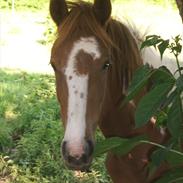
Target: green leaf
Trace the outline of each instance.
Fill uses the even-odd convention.
[[[99,142],[96,143],[96,146],[94,151],[94,155],[95,157],[105,153],[112,150],[114,153],[118,154],[123,155],[127,153],[131,150],[137,145],[143,142],[140,141],[143,140],[148,139],[144,136],[138,136],[133,138],[127,139],[126,138],[114,137],[108,138]]]
[[[142,143],[142,139],[143,141],[148,139],[147,138],[147,137],[143,135],[142,136],[138,136],[133,138],[127,139],[129,140],[125,142],[125,140],[118,148],[114,149],[114,150],[113,152],[119,155],[123,155],[128,153],[129,152],[136,146]]]
[[[155,167],[159,167],[163,161],[165,161],[167,153],[167,150],[165,149],[157,149],[159,150],[154,151],[151,156],[152,163]]]
[[[164,149],[160,148],[152,153],[151,157],[152,161],[152,163],[155,167],[159,167],[163,161],[165,161],[169,163],[170,165],[175,166],[183,164],[183,155],[179,153],[181,153],[181,148],[178,148],[177,143],[175,148],[174,146],[174,143],[171,142],[167,147],[165,146],[164,146],[165,148]],[[173,150],[174,152],[171,151]]]
[[[151,160],[152,160],[148,166],[149,166],[149,171],[150,175],[154,175],[153,174],[163,161],[169,162],[171,166],[178,165],[182,165],[183,163],[183,153],[180,151],[180,147],[179,150],[176,146],[176,149],[172,149],[173,145],[174,146],[175,143],[176,142],[171,140],[167,145],[168,146],[163,146],[163,145],[152,142],[146,141],[143,142],[145,143],[153,145],[157,147],[159,147],[159,149],[153,152],[153,154],[151,156]],[[176,145],[177,147],[177,144]],[[164,178],[163,179],[164,181]]]
[[[128,89],[128,94],[124,102],[124,103],[133,99],[138,93],[146,84],[148,80],[152,74],[152,71],[148,65],[145,65],[143,66],[138,69],[137,70],[134,75],[131,83]]]
[[[156,86],[162,84],[168,83],[172,83],[173,86],[176,82],[176,80],[173,75],[165,66],[161,66],[160,68],[156,69],[156,70],[151,77],[152,82],[154,86]],[[172,101],[176,95],[177,94],[177,90],[175,89],[174,91],[169,94],[169,96],[165,97],[164,101],[162,101],[162,104],[161,109],[163,109],[169,105]]]
[[[158,46],[158,50],[159,50],[161,57],[161,61],[163,57],[163,55],[164,53],[167,48],[168,48],[169,44],[169,40],[163,40]]]
[[[165,109],[164,111],[162,110],[157,114],[156,119],[156,126],[163,127],[161,126],[165,127],[167,122],[167,114]]]
[[[141,48],[139,49],[142,49],[146,47],[154,46],[156,49],[156,45],[161,42],[162,42],[162,40],[160,36],[154,35],[148,35],[150,36],[146,36],[146,40],[141,44]]]
[[[167,155],[166,159],[169,164],[173,166],[178,166],[183,164],[183,156],[180,155],[175,153],[168,152]],[[181,149],[179,148],[174,149],[181,152]]]
[[[95,147],[94,154],[95,157],[105,153],[120,146],[123,143],[129,140],[127,139],[123,139],[119,137],[110,137],[112,138],[108,138],[99,142],[97,142]]]
[[[179,91],[182,92],[183,90],[183,75],[181,75],[177,80],[176,84]]]
[[[165,83],[175,83],[175,79],[173,75],[171,73],[165,66],[162,66],[157,69],[153,71],[155,72],[153,73],[151,79],[154,85],[157,85]]]
[[[169,151],[168,152],[176,154],[183,157],[183,153],[174,149],[171,149],[172,145],[171,143],[169,146],[170,147],[167,147],[163,145],[157,143],[144,140],[141,140],[142,143],[153,145],[156,147],[158,147],[162,149]]]
[[[183,122],[183,115],[182,104],[180,96],[177,93],[177,95],[168,113],[168,118],[167,125],[170,132],[173,137],[177,138],[181,135]]]
[[[150,78],[154,82],[152,83],[158,84],[168,82],[175,82],[174,76],[171,73],[165,66],[163,66],[158,69],[152,70],[148,65],[144,65],[138,69],[137,70],[134,75],[131,83],[128,89],[128,94],[123,104],[128,101],[132,100],[140,91],[147,83]]]
[[[155,115],[157,111],[160,107],[163,101],[165,100],[166,96],[169,92],[172,89],[173,85],[172,83],[164,83],[166,84],[162,84],[158,85],[153,89],[146,95],[142,98],[138,106],[137,107],[135,115],[136,127],[140,127],[147,123],[151,117]]]
[[[182,40],[179,34],[178,37],[177,35],[174,39],[173,37],[173,42],[171,43],[169,47],[172,53],[176,56],[177,56],[181,53],[182,49],[182,46],[180,42]]]
[[[161,177],[161,178],[154,182],[155,183],[178,183],[177,179],[178,181],[178,179],[183,181],[183,173],[182,166],[181,168],[177,168],[169,171],[164,174],[165,175]],[[181,181],[179,182],[181,183]]]
[[[171,92],[166,98],[163,103],[162,108],[164,108],[170,105],[175,98],[177,94],[177,89],[176,89],[172,91]]]
[[[180,43],[176,43],[178,44],[171,49],[174,51],[178,54],[180,54],[182,50],[182,45]]]

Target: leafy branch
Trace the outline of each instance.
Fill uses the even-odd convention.
[[[164,66],[154,69],[146,65],[141,66],[135,73],[129,87],[127,96],[125,100],[121,105],[123,108],[124,103],[128,102],[136,97],[147,84],[147,83],[151,82],[152,86],[148,93],[142,98],[138,105],[136,109],[135,116],[136,127],[141,127],[147,123],[151,117],[155,117],[157,126],[161,126],[168,129],[171,135],[171,137],[168,141],[166,145],[163,145],[148,141],[145,137],[142,136],[128,139],[118,138],[119,137],[110,138],[98,143],[95,150],[95,157],[108,151],[111,151],[118,154],[126,154],[136,146],[143,143],[147,143],[159,148],[152,153],[150,165],[157,168],[163,161],[167,161],[172,167],[183,164],[183,153],[181,148],[183,143],[183,108],[182,104],[183,84],[183,75],[182,71],[183,69],[180,65],[179,57],[182,50],[181,39],[180,34],[174,38],[165,40],[159,36],[155,35],[151,35],[146,37],[145,41],[141,44],[141,49],[152,46],[159,51],[161,59],[163,59],[163,56],[166,50],[170,51],[174,56],[176,61],[177,67],[177,71],[179,74],[178,78],[176,78],[174,73],[173,75],[170,70]],[[171,176],[167,176],[168,174],[159,179],[156,183],[163,183],[179,181],[183,179],[182,175],[183,175],[182,171],[176,170],[175,169],[168,172]]]
[[[182,41],[182,39],[179,34],[174,38],[171,39],[173,40],[166,39],[168,40],[165,40],[159,36],[155,35],[148,35],[145,40],[141,45],[141,49],[152,46],[160,52],[161,60],[163,57],[164,52],[168,49],[175,57],[178,69],[179,75],[181,75],[181,72],[182,68],[180,67],[179,58],[178,58],[182,50],[182,46],[180,42]]]

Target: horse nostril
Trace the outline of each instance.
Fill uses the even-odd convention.
[[[82,163],[87,164],[88,162],[88,156],[85,154],[84,154],[80,157],[76,156],[74,157],[69,155],[67,158],[69,164],[80,165],[84,164]]]
[[[75,170],[77,168],[81,170],[84,168],[85,168],[90,165],[92,159],[92,155],[94,148],[93,142],[90,140],[86,140],[85,143],[81,144],[80,143],[77,147],[75,144],[73,145],[70,143],[66,141],[63,141],[62,146],[62,152],[63,158],[64,158],[67,165],[72,169],[74,167]]]
[[[82,165],[83,163],[87,163],[87,158],[83,155],[80,157],[77,156],[75,157],[69,155],[67,159],[69,164],[72,164],[76,166]]]
[[[69,155],[68,158],[68,163],[71,163],[69,164],[73,163],[72,164],[75,163],[75,158]]]

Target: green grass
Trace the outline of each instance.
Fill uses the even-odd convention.
[[[104,157],[102,157],[95,159],[91,168],[92,172],[88,174],[83,174],[79,177],[75,176],[73,171],[69,171],[64,164],[60,154],[60,145],[63,134],[63,129],[60,120],[60,111],[55,94],[55,85],[54,76],[35,74],[28,74],[23,72],[8,70],[0,70],[0,181],[5,180],[9,183],[48,183],[68,183],[72,182],[75,183],[79,182],[88,183],[108,183],[110,180],[106,173],[104,166]],[[97,139],[101,139],[102,137],[100,133],[97,133]]]

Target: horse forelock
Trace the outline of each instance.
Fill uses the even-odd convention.
[[[72,39],[72,37],[79,37],[79,35],[85,36],[87,37],[91,36],[91,35],[96,37],[99,40],[108,48],[115,45],[107,34],[105,30],[102,26],[97,20],[94,13],[92,4],[87,2],[79,1],[77,2],[67,2],[69,10],[69,14],[58,28],[59,42],[64,42],[67,38]]]

